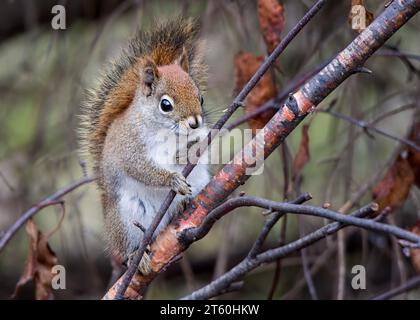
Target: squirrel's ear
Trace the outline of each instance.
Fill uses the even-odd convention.
[[[189,67],[190,69],[189,62],[189,56],[187,51],[185,47],[184,48],[183,46],[181,55],[176,59],[176,63],[180,65],[183,70],[188,73],[189,73]]]
[[[144,92],[146,96],[150,96],[152,94],[159,76],[159,72],[154,62],[150,59],[145,59],[143,64],[142,65],[141,69],[142,77],[142,81],[144,86],[145,92]]]

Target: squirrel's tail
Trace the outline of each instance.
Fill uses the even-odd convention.
[[[81,123],[79,129],[79,139],[82,156],[92,155],[93,167],[96,175],[107,131],[113,120],[130,105],[135,94],[136,86],[132,77],[127,76],[142,57],[148,57],[158,66],[171,64],[186,50],[190,65],[190,75],[201,88],[204,84],[205,74],[205,67],[202,60],[202,53],[199,44],[196,39],[198,34],[198,24],[192,19],[178,18],[164,24],[155,24],[150,31],[138,31],[136,35],[123,50],[118,59],[109,64],[99,81],[97,87],[86,92],[86,97],[82,106]]]

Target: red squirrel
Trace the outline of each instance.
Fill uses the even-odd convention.
[[[140,32],[130,41],[128,46],[105,72],[97,87],[89,91],[82,109],[80,136],[82,150],[91,156],[93,169],[96,176],[104,211],[106,236],[111,254],[126,261],[141,243],[142,231],[134,224],[135,220],[147,229],[170,189],[175,191],[177,195],[155,234],[162,230],[177,211],[184,207],[187,200],[196,194],[207,184],[210,178],[206,164],[199,164],[187,179],[180,173],[184,166],[176,163],[162,163],[158,149],[161,143],[157,139],[157,131],[164,128],[169,135],[185,137],[188,146],[197,143],[206,137],[208,132],[203,105],[203,93],[206,75],[206,66],[203,61],[203,50],[201,42],[197,39],[198,33],[198,24],[191,20],[180,18],[167,23],[154,26],[150,32]],[[146,274],[150,272],[147,253],[140,264],[140,271]],[[165,155],[173,160],[177,158],[180,151],[176,148]]]

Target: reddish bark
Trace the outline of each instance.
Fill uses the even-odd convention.
[[[190,245],[182,239],[183,231],[189,228],[199,226],[208,213],[220,204],[239,186],[249,178],[245,173],[246,169],[252,167],[252,160],[255,156],[265,160],[273,151],[296,127],[311,111],[318,104],[350,75],[360,67],[372,53],[382,46],[386,40],[420,10],[420,0],[402,0],[393,1],[375,21],[355,39],[324,68],[299,90],[293,94],[267,124],[264,131],[259,132],[256,137],[252,140],[220,171],[213,178],[205,188],[196,196],[191,205],[183,214],[172,222],[156,239],[151,246],[153,273],[146,278],[138,273],[134,276],[125,294],[126,299],[137,299],[141,297],[145,289],[158,273],[180,253]],[[123,278],[122,276],[105,295],[103,299],[113,299]],[[263,150],[255,149],[256,142],[261,134],[265,143]],[[257,154],[252,154],[253,150],[257,150]]]

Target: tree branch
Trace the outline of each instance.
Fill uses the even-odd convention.
[[[227,121],[238,108],[243,105],[243,102],[250,92],[288,45],[325,4],[326,0],[318,0],[315,5],[311,8],[290,32],[282,40],[269,56],[264,61],[256,72],[243,88],[222,116],[213,127],[206,140],[202,142],[202,147],[198,148],[197,153],[198,158],[202,149],[204,151],[215,137],[215,130],[221,129]],[[138,266],[145,251],[150,242],[156,229],[160,223],[176,195],[174,191],[171,190],[165,199],[145,233],[140,244],[136,254],[129,267],[122,282],[118,287],[118,291],[116,295],[116,299],[121,299],[130,283],[131,280],[138,269]],[[189,161],[183,170],[182,173],[186,178],[196,166]]]
[[[284,257],[288,255],[312,244],[340,230],[340,229],[346,225],[336,222],[327,225],[299,239],[281,247],[268,250],[258,255],[254,258],[250,258],[249,256],[225,274],[204,287],[183,298],[186,300],[207,299],[212,296],[214,296],[232,283],[236,281],[263,263],[268,263]],[[375,211],[376,206],[366,206],[353,213],[352,218],[361,218],[366,216]]]
[[[408,280],[408,281],[396,288],[394,288],[389,291],[372,298],[369,300],[387,300],[392,298],[402,293],[404,293],[420,286],[420,275],[418,275]]]
[[[396,136],[385,131],[381,129],[374,127],[367,122],[362,120],[358,120],[352,117],[328,109],[326,110],[318,110],[316,111],[329,114],[335,117],[346,121],[365,130],[368,134],[372,131],[378,134],[411,147],[415,150],[420,152],[420,148],[417,144],[410,140]]]
[[[243,207],[254,206],[282,213],[298,214],[314,216],[320,217],[339,222],[352,225],[371,230],[391,234],[401,239],[410,241],[420,246],[420,237],[412,233],[398,227],[378,222],[345,215],[341,213],[318,207],[288,203],[283,203],[261,198],[250,196],[241,197],[230,199],[222,205],[218,207],[208,214],[199,227],[184,229],[183,233],[179,234],[179,241],[186,245],[196,241],[204,237],[208,232],[216,221],[226,214],[239,207]],[[378,205],[373,203],[369,208],[373,211],[377,211]]]
[[[266,159],[273,151],[317,105],[357,69],[420,9],[420,0],[403,0],[392,2],[372,23],[322,70],[299,90],[292,95],[266,125],[262,131],[252,140],[223,168],[193,200],[191,206],[171,223],[155,240],[151,245],[151,267],[153,272],[146,277],[136,272],[138,263],[145,249],[144,241],[132,265],[123,277],[119,279],[103,298],[110,299],[119,298],[121,293],[125,292],[125,298],[135,299],[141,297],[148,285],[165,265],[174,257],[187,248],[188,244],[182,242],[179,236],[187,229],[199,227],[208,214],[223,202],[234,190],[248,179],[247,170],[254,167],[255,159]],[[273,255],[278,256],[286,246],[258,255],[264,263]],[[367,221],[357,218],[352,219],[357,219],[358,225],[375,229],[372,221]],[[348,216],[339,215],[339,221],[349,223]],[[259,149],[256,141],[264,141],[264,150]],[[229,110],[236,110],[238,101],[237,99]],[[226,122],[229,112],[218,123]],[[419,241],[411,233],[410,240]],[[291,204],[282,204],[288,206],[287,210],[293,209]],[[397,236],[402,236],[400,229]],[[386,231],[391,231],[387,225]],[[130,281],[135,273],[135,278]],[[334,217],[329,214],[329,218]]]

